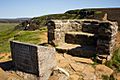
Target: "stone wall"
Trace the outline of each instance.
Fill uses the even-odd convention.
[[[68,32],[81,31],[82,30],[81,21],[79,20],[51,20],[53,21],[49,21],[47,27],[48,25],[48,43],[56,45],[60,45],[61,43],[65,42],[65,33]]]
[[[105,22],[101,22],[99,25],[98,33],[97,48],[97,52],[98,56],[101,55],[105,55],[105,54],[113,56],[112,55],[111,53],[115,52],[114,51],[114,50],[116,43],[116,36],[118,28],[118,24],[116,22],[104,21]]]
[[[61,44],[66,42],[67,41],[68,43],[68,39],[65,37],[67,37],[67,33],[70,32],[82,32],[80,31],[90,33],[94,34],[92,35],[97,34],[99,23],[101,21],[97,20],[87,19],[84,19],[80,20],[53,20],[49,21],[47,27],[48,25],[48,43],[56,45],[61,45]],[[75,38],[70,38],[69,42],[71,39],[71,41],[75,41],[74,43],[79,43],[80,41],[76,39],[76,41],[73,39]],[[79,42],[76,42],[77,41]],[[96,44],[96,41],[95,42]]]
[[[84,46],[95,46],[96,50],[96,53],[99,55],[103,54],[106,55],[111,55],[109,54],[113,53],[115,47],[114,47],[116,43],[115,41],[116,39],[116,34],[118,29],[118,25],[117,22],[105,21],[96,20],[92,19],[83,19],[79,20],[52,20],[48,22],[48,42],[51,42],[55,44],[53,45],[62,45],[62,43],[78,44]],[[51,37],[52,37],[54,36],[54,38],[51,39]],[[51,30],[50,28],[51,26]],[[52,33],[53,35],[51,35]]]
[[[12,41],[10,43],[12,56],[13,62],[15,66],[16,70],[18,70],[28,73],[37,75],[39,78],[39,80],[48,80],[49,77],[53,69],[56,65],[55,58],[55,50],[56,49],[42,46],[40,46],[29,44],[24,43],[20,42]]]
[[[97,34],[99,26],[99,21],[83,21],[82,30],[83,32],[94,33],[92,34]]]

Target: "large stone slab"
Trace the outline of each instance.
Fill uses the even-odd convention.
[[[29,44],[24,43],[15,41],[11,41],[10,43],[11,47],[11,50],[13,62],[15,66],[16,70],[19,70],[27,73],[34,74],[38,76],[40,80],[48,80],[49,77],[53,69],[56,65],[55,58],[55,49],[53,48],[48,47],[40,46]]]
[[[65,42],[67,43],[74,44],[87,45],[88,46],[89,45],[96,46],[97,41],[95,36],[94,35],[94,34],[82,32],[67,32],[65,35]]]
[[[61,53],[66,53],[70,54],[74,56],[88,57],[91,57],[95,55],[96,54],[95,51],[96,53],[96,48],[93,46],[83,46],[74,44],[70,44],[64,43],[63,44],[56,47],[56,50]]]

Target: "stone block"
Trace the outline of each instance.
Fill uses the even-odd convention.
[[[65,41],[66,43],[75,44],[86,45],[90,45],[95,46],[97,42],[96,41],[96,36],[95,38],[94,34],[87,33],[81,32],[67,32],[65,35]]]
[[[116,43],[115,39],[113,39],[109,41],[109,40],[97,39],[97,45],[102,45],[107,44],[111,46],[113,46],[109,44],[115,44]]]
[[[41,46],[34,45],[20,42],[15,41],[11,41],[10,43],[11,47],[11,50],[13,62],[15,66],[16,70],[19,70],[27,73],[34,74],[38,76],[40,80],[48,80],[49,77],[52,72],[53,68],[56,66],[55,55],[55,49],[53,48]]]
[[[103,35],[104,37],[104,35],[108,36],[112,35],[110,36],[116,35],[118,29],[118,25],[116,24],[114,23],[116,22],[102,22],[99,24],[99,28],[98,31],[99,35]]]
[[[82,47],[78,47],[68,50],[68,52],[66,53],[73,55],[74,56],[85,57],[89,58],[94,56],[96,54],[96,50],[95,47],[91,46],[80,46]]]
[[[96,22],[94,21],[90,22],[92,21],[86,21],[88,22],[84,21],[82,26],[82,30],[83,32],[94,33],[92,34],[97,33],[98,33],[99,24],[96,20]]]

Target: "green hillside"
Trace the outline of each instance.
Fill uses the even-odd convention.
[[[48,19],[63,19],[61,20],[66,19],[78,19],[79,17],[79,15],[73,14],[63,13],[65,14],[53,14],[41,16],[39,17],[35,17],[28,21],[23,22],[17,26],[16,25],[16,29],[22,30],[20,29],[29,30],[34,30],[38,29],[42,27],[45,27]],[[29,22],[30,26],[29,28],[28,26],[28,29],[25,28]]]
[[[11,40],[15,40],[19,41],[24,42],[35,44],[40,44],[41,38],[39,35],[42,33],[48,31],[46,30],[48,29],[44,28],[37,30],[33,31],[29,31],[15,30],[16,25],[18,25],[18,23],[0,23],[0,53],[6,53],[10,52],[10,46],[9,41]]]
[[[66,11],[65,13],[61,14],[53,14],[41,16],[32,18],[31,21],[33,24],[35,22],[37,27],[40,27],[38,28],[45,26],[47,22],[47,20],[52,19],[61,19],[59,20],[68,19],[93,19],[102,20],[102,19],[104,16],[106,12],[108,15],[108,20],[114,21],[118,21],[116,22],[120,23],[120,14],[119,16],[120,12],[120,8],[99,8],[93,9],[95,8],[91,9],[79,9]],[[120,24],[119,25],[120,27]]]

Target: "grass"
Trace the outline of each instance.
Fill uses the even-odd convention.
[[[113,76],[113,75],[110,76],[106,75],[102,75],[102,80],[116,80]]]
[[[15,40],[19,41],[24,42],[35,44],[40,44],[41,39],[40,34],[47,31],[47,29],[45,28],[39,29],[41,30],[30,31],[26,31],[14,30],[15,26],[19,24],[13,23],[0,23],[0,53],[9,53],[10,51],[10,46],[9,41],[11,40]]]
[[[14,38],[14,40],[20,41],[21,42],[25,42],[33,44],[40,44],[41,38],[39,37],[40,35],[43,31],[37,30],[33,31],[21,31],[18,33],[17,34]]]
[[[14,27],[19,24],[15,23],[0,23],[0,53],[5,52],[9,52],[10,51],[9,48],[9,40],[13,37],[16,32],[15,30],[14,32]]]
[[[106,67],[107,66],[111,68],[116,72],[120,72],[120,48],[118,49],[114,52],[114,56],[113,57],[110,61],[106,63]]]

